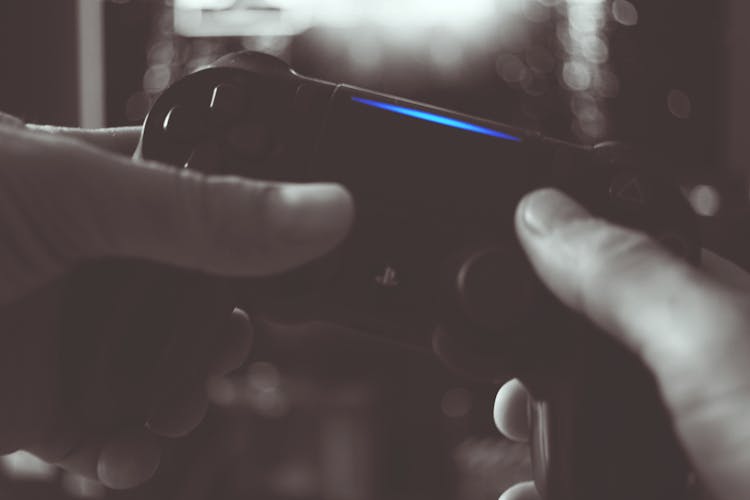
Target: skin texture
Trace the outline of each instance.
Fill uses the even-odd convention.
[[[353,217],[352,197],[339,185],[286,185],[229,177],[212,177],[130,159],[140,131],[136,128],[92,131],[31,126],[0,114],[0,249],[0,398],[4,408],[0,415],[0,454],[23,448],[70,470],[96,478],[111,488],[128,488],[146,481],[157,469],[165,438],[184,436],[201,422],[207,407],[205,382],[241,366],[250,351],[253,330],[246,314],[236,309],[219,331],[192,331],[190,324],[171,348],[158,377],[144,391],[159,391],[147,396],[156,402],[146,423],[97,433],[79,424],[60,386],[64,339],[57,323],[61,309],[61,283],[78,263],[91,259],[128,256],[218,275],[242,277],[265,275],[286,270],[327,253],[345,237]],[[108,372],[85,374],[88,381],[119,375]],[[208,345],[212,348],[195,351],[194,345]]]
[[[612,225],[587,213],[583,208],[558,191],[547,189],[530,194],[519,205],[516,220],[517,233],[537,272],[548,287],[568,306],[584,314],[643,359],[656,376],[661,393],[671,413],[678,434],[702,483],[714,500],[746,499],[750,493],[750,418],[750,303],[750,281],[742,270],[712,254],[707,254],[701,271],[677,259],[643,234]],[[528,440],[529,430],[526,414],[526,391],[516,379],[505,384],[497,394],[494,415],[498,429],[512,440]],[[531,483],[512,487],[501,496],[501,500],[528,500],[540,498]]]

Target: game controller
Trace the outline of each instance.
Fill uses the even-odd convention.
[[[172,85],[154,104],[146,120],[136,156],[206,173],[295,182],[326,181],[344,184],[353,195],[357,215],[349,237],[331,254],[280,276],[238,280],[199,275],[142,262],[104,263],[88,276],[104,288],[119,280],[120,304],[128,303],[124,329],[154,328],[177,333],[174,321],[216,323],[237,305],[276,321],[299,323],[317,321],[333,323],[418,349],[430,350],[437,337],[447,358],[456,352],[460,369],[483,365],[483,376],[495,382],[518,376],[531,392],[532,456],[536,486],[547,500],[682,499],[689,471],[650,374],[634,357],[599,333],[586,320],[562,307],[538,282],[516,239],[513,219],[519,199],[537,187],[552,186],[565,191],[597,215],[649,233],[683,258],[698,263],[700,245],[691,210],[676,187],[663,179],[650,164],[617,144],[583,147],[486,120],[371,91],[301,76],[280,60],[264,54],[247,52],[230,55]],[[105,315],[116,312],[100,303]]]

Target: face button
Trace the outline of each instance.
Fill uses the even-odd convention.
[[[253,162],[263,160],[270,153],[272,144],[272,136],[270,131],[265,125],[256,122],[238,125],[230,129],[227,136],[227,141],[231,150],[244,160]]]
[[[219,145],[213,142],[199,144],[193,151],[184,166],[184,168],[210,174],[217,174],[222,173],[222,169]]]
[[[642,177],[635,173],[626,171],[618,174],[611,180],[609,191],[610,197],[621,205],[629,206],[635,209],[640,209],[646,207],[651,201],[650,186]]]
[[[179,105],[172,108],[167,114],[162,125],[164,131],[174,140],[184,142],[189,142],[201,136],[205,131],[205,120],[201,117],[199,113],[192,109]]]
[[[211,112],[222,117],[235,118],[242,115],[248,102],[248,98],[243,88],[233,84],[222,83],[216,86],[213,90],[210,106]]]

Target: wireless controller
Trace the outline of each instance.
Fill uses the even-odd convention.
[[[157,100],[147,118],[136,156],[203,172],[291,182],[330,181],[346,185],[356,201],[356,218],[350,237],[331,255],[281,276],[239,281],[191,274],[142,262],[107,262],[96,273],[94,289],[110,288],[119,281],[117,303],[126,304],[127,315],[100,303],[102,314],[120,314],[124,330],[153,329],[180,334],[174,321],[216,323],[238,305],[280,321],[329,321],[419,349],[430,349],[436,329],[448,344],[497,368],[489,375],[495,382],[516,375],[526,384],[535,400],[531,403],[533,469],[538,488],[548,500],[680,499],[686,486],[687,467],[649,373],[624,349],[609,342],[585,320],[565,309],[538,283],[516,240],[512,219],[520,198],[535,188],[552,185],[568,193],[597,215],[649,233],[685,258],[697,263],[699,244],[691,210],[673,185],[659,178],[654,169],[616,145],[581,147],[490,121],[366,90],[301,76],[282,61],[267,55],[249,52],[230,55],[174,84]]]

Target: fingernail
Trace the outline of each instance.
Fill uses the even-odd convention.
[[[282,238],[296,242],[303,242],[313,240],[329,239],[333,236],[343,236],[350,226],[353,216],[353,203],[350,195],[343,187],[333,184],[312,183],[314,184],[289,184],[283,185],[278,189],[276,198],[274,202],[278,204],[274,213],[276,226]]]
[[[161,461],[161,448],[156,440],[137,431],[130,431],[105,443],[100,453],[97,464],[97,475],[101,482],[109,488],[118,490],[129,489],[139,485],[153,477]]]
[[[558,190],[550,188],[546,188],[534,192],[528,195],[522,200],[520,209],[522,222],[534,235],[545,235],[554,229],[572,221],[590,217],[590,213],[579,204]]]
[[[155,404],[145,424],[146,429],[155,434],[160,436],[174,438],[185,436],[197,427],[204,418],[208,410],[208,399],[204,388],[201,386],[191,393],[177,396],[173,395]]]

